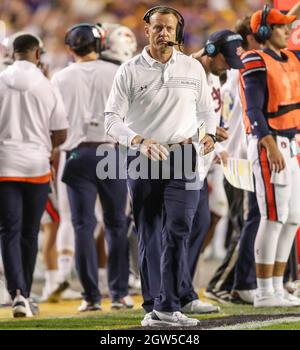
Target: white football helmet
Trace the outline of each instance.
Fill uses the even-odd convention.
[[[103,23],[102,26],[106,33],[106,45],[107,49],[101,53],[101,57],[110,60],[118,61],[122,63],[132,58],[135,53],[137,49],[137,43],[135,35],[132,30],[125,26],[117,24]]]

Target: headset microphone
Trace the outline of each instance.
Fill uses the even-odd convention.
[[[167,44],[167,46],[173,46],[178,45],[178,43],[170,41],[168,41]]]

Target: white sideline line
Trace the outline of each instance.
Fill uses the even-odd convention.
[[[300,322],[300,317],[284,317],[286,318],[281,318],[263,321],[255,321],[243,323],[241,323],[234,325],[227,326],[217,327],[206,329],[207,330],[242,330],[259,328],[272,325],[275,324],[287,323]]]

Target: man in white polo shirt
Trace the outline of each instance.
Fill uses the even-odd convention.
[[[52,148],[56,147],[65,140],[68,125],[63,104],[60,95],[37,67],[40,57],[39,41],[33,36],[26,34],[17,37],[13,43],[13,52],[14,63],[0,74],[0,176],[0,234],[2,254],[8,290],[13,300],[12,310],[14,317],[30,317],[38,311],[29,299],[37,251],[37,244],[40,221],[48,197],[50,174],[50,160]]]
[[[174,44],[183,44],[184,19],[176,9],[163,6],[158,6],[147,11],[144,17],[146,23],[145,33],[149,40],[150,45],[144,48],[142,53],[121,66],[116,75],[110,96],[105,111],[107,133],[125,145],[127,140],[130,147],[138,147],[141,153],[141,172],[148,166],[158,165],[160,174],[156,179],[149,176],[145,179],[135,177],[133,166],[139,155],[128,157],[129,176],[128,183],[132,201],[134,217],[139,236],[139,248],[142,289],[144,301],[143,306],[146,312],[142,325],[157,326],[194,326],[198,324],[198,319],[188,318],[180,312],[184,298],[186,304],[198,298],[193,291],[188,274],[186,248],[199,197],[199,188],[191,189],[189,185],[195,180],[195,173],[186,175],[180,167],[181,178],[175,165],[176,151],[184,152],[184,161],[190,158],[190,168],[195,167],[196,155],[195,148],[191,146],[192,138],[197,134],[200,121],[205,120],[207,133],[201,141],[206,154],[214,149],[213,139],[217,124],[213,116],[213,105],[207,84],[205,73],[199,62],[172,48]],[[164,164],[169,161],[170,178],[162,177]],[[173,151],[167,151],[170,144]]]

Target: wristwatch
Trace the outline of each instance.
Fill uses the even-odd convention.
[[[207,135],[208,135],[212,138],[214,143],[218,142],[217,141],[217,139],[215,135],[207,133]]]

